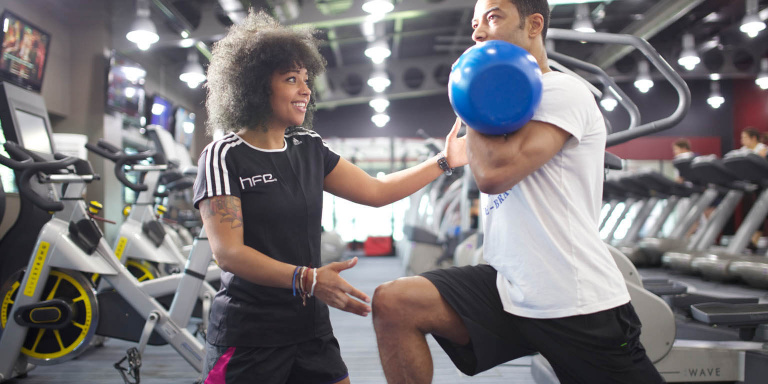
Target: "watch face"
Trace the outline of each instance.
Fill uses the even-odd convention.
[[[451,175],[453,171],[453,170],[449,165],[445,156],[441,154],[441,157],[437,159],[438,166],[439,166],[441,170],[443,170],[446,175]]]

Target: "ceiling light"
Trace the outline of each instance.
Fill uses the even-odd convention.
[[[756,37],[760,31],[764,30],[766,27],[765,23],[762,21],[758,15],[758,4],[757,0],[746,0],[746,13],[742,21],[742,23],[739,29],[743,32],[747,34],[751,38]]]
[[[615,99],[607,90],[603,92],[603,96],[601,100],[600,99],[600,104],[607,112],[611,112],[614,110],[618,103],[616,99]]]
[[[369,79],[368,78],[367,84],[374,89],[375,92],[380,93],[384,91],[391,83],[391,82],[386,72],[382,71],[377,71],[373,73]]]
[[[187,121],[185,123],[184,121],[182,125],[185,133],[189,134],[193,133],[195,128],[195,124],[191,122]]]
[[[642,93],[647,93],[654,85],[654,84],[650,76],[650,71],[648,61],[643,60],[638,63],[638,75],[633,85]]]
[[[189,48],[195,45],[195,41],[194,40],[189,38],[186,38],[182,40],[181,39],[180,46],[184,48]]]
[[[184,30],[180,33],[182,38],[185,39],[189,38],[189,32],[185,30]]]
[[[603,2],[606,0],[549,0],[548,3],[550,7],[554,7],[555,5],[572,4],[586,3],[599,2]]]
[[[125,97],[129,99],[133,98],[136,94],[136,88],[132,87],[129,86],[124,89],[124,93]]]
[[[379,114],[372,115],[371,120],[376,126],[380,128],[385,126],[390,120],[390,116],[384,113],[379,113]]]
[[[760,65],[761,69],[755,81],[755,82],[760,88],[764,90],[768,89],[768,58],[761,58]]]
[[[706,16],[701,20],[705,22],[705,23],[709,23],[716,22],[720,21],[722,18],[721,14],[717,12],[712,12]]]
[[[375,21],[371,20],[368,16],[365,20],[361,25],[361,29],[363,36],[365,36],[367,41],[372,41],[375,37],[376,33],[375,28]]]
[[[180,80],[186,82],[190,88],[196,88],[198,85],[206,80],[203,67],[200,64],[198,60],[197,54],[194,50],[190,50],[188,54],[187,62],[183,68],[181,73],[179,77]]]
[[[590,17],[589,8],[587,4],[577,4],[575,12],[576,12],[575,19],[572,29],[581,32],[595,32],[593,24]]]
[[[155,25],[150,19],[150,13],[148,0],[137,0],[136,5],[136,18],[132,23],[128,33],[126,34],[126,38],[137,45],[140,50],[147,50],[152,44],[156,43],[159,39]]]
[[[721,95],[720,90],[719,82],[715,81],[711,81],[711,91],[707,102],[712,108],[717,109],[723,104],[725,100],[723,96]]]
[[[162,115],[166,108],[164,105],[157,103],[155,103],[152,105],[151,112],[153,115]]]
[[[687,33],[683,35],[682,42],[682,51],[680,56],[678,60],[678,64],[684,67],[686,70],[691,71],[702,61],[695,50],[695,42],[694,37],[691,33]]]
[[[369,103],[370,106],[378,113],[382,113],[387,109],[390,104],[390,102],[385,97],[379,96],[379,97],[372,99]]]
[[[392,1],[388,0],[370,0],[365,2],[362,6],[363,11],[372,14],[376,14],[380,15],[385,14],[391,12],[394,8]]]
[[[367,49],[365,50],[364,54],[371,59],[374,63],[379,64],[383,62],[387,58],[391,55],[391,51],[388,46],[387,42],[383,40],[378,40],[369,44]]]
[[[127,80],[133,83],[137,82],[138,80],[142,78],[146,75],[146,71],[140,68],[136,67],[126,66],[121,67],[121,71],[124,75]]]

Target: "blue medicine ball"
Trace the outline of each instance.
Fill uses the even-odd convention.
[[[519,129],[531,119],[541,99],[542,90],[541,71],[535,58],[524,49],[504,41],[492,40],[480,43],[466,50],[454,64],[450,76],[449,85],[449,98],[454,111],[470,127],[484,134],[497,135],[512,133]]]

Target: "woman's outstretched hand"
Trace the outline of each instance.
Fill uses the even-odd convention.
[[[467,164],[468,160],[466,150],[466,135],[459,138],[458,134],[462,124],[461,119],[457,117],[453,126],[446,138],[445,151],[446,159],[450,167],[455,168],[461,167]]]
[[[342,262],[334,262],[317,269],[317,281],[313,295],[327,304],[335,308],[362,316],[367,316],[371,311],[371,307],[364,303],[370,303],[370,299],[366,294],[352,286],[340,276],[340,272],[354,267],[357,263],[357,257],[350,260]],[[355,300],[356,298],[362,301]]]

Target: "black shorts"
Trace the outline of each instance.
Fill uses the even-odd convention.
[[[539,352],[550,362],[561,383],[640,383],[644,384],[665,382],[647,356],[639,340],[641,323],[630,303],[611,309],[591,314],[551,319],[537,319],[521,317],[505,312],[496,285],[497,270],[487,264],[430,271],[421,275],[434,284],[442,296],[460,316],[470,335],[470,343],[465,346],[457,345],[437,335],[433,335],[460,371],[468,375],[474,375],[508,361]]]
[[[332,333],[299,344],[277,347],[237,347],[217,346],[206,343],[206,357],[203,372],[206,384],[238,384],[242,383],[279,384],[327,384],[336,383],[348,377],[348,370],[341,357],[338,342]]]

